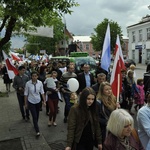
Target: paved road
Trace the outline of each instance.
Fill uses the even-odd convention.
[[[0,146],[2,143],[2,141],[18,138],[21,140],[21,143],[23,147],[23,150],[64,150],[65,141],[66,141],[67,128],[67,124],[63,124],[63,114],[64,102],[59,102],[60,110],[57,117],[57,127],[52,126],[50,127],[47,126],[48,120],[48,116],[46,116],[45,106],[44,108],[43,106],[43,111],[40,112],[39,126],[40,128],[41,136],[38,138],[35,137],[35,132],[32,123],[32,121],[28,122],[25,122],[22,118],[20,114],[18,103],[14,89],[11,86],[11,92],[9,93],[9,97],[0,97],[0,120],[1,118],[0,125]],[[144,65],[139,65],[138,63],[136,70],[137,78],[143,78],[143,74],[145,71],[146,66]],[[0,89],[1,91],[5,91],[5,87],[3,83],[2,78],[0,78]],[[134,115],[134,120],[136,117],[136,115]],[[17,149],[13,149],[11,150],[15,150]],[[20,150],[22,149],[18,149],[16,150]]]

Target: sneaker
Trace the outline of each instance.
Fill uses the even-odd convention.
[[[40,132],[38,132],[37,131],[36,136],[40,136]]]
[[[67,123],[67,117],[64,118],[64,123]]]
[[[46,115],[49,116],[49,112],[46,112]]]
[[[48,124],[48,126],[51,126],[52,125],[52,121],[49,121]]]
[[[53,122],[53,126],[57,126],[56,122]]]
[[[30,120],[30,117],[28,116],[29,117],[25,117],[25,120],[26,122]]]

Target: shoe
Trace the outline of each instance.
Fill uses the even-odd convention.
[[[25,120],[26,122],[30,120],[30,117],[28,116],[29,117],[25,117]]]
[[[53,122],[53,126],[57,127],[55,126],[57,126],[56,122]]]
[[[46,115],[49,116],[49,112],[46,112]]]
[[[52,121],[49,121],[48,124],[49,128],[52,124]]]
[[[63,100],[61,99],[58,100],[61,102],[63,102]]]
[[[134,115],[134,113],[130,112],[129,111],[130,115]]]
[[[37,131],[36,136],[40,136],[40,133],[38,132]]]
[[[67,123],[67,117],[64,118],[64,123]]]

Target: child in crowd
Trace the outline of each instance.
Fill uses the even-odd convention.
[[[136,105],[134,107],[137,112],[137,107],[139,107],[139,109],[144,105],[144,101],[145,97],[144,88],[143,79],[137,79],[137,85],[136,85],[139,91],[140,92],[135,92],[134,97],[135,103]]]
[[[70,97],[70,104],[71,108],[73,105],[78,103],[78,97],[76,93],[75,92],[71,92]]]
[[[57,78],[56,79],[57,75],[57,72],[56,71],[52,71],[51,75],[49,75],[49,77],[44,81],[44,85],[45,83],[47,88],[46,91],[47,89],[47,94],[51,94],[51,91],[50,93],[49,89],[53,89],[57,91],[59,99],[61,100],[61,95],[58,89],[60,89],[57,87],[59,87],[58,83],[59,85]]]

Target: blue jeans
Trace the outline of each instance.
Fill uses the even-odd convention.
[[[64,96],[65,103],[64,116],[67,117],[68,117],[68,116],[70,109],[71,105],[70,102],[70,94],[68,93],[63,93],[63,98]]]
[[[24,107],[24,103],[25,105],[24,100],[24,96],[23,96],[18,93],[17,94],[18,101],[19,103],[19,107],[23,118],[25,119],[26,116],[28,119],[29,115],[29,110],[25,108]]]
[[[41,103],[33,104],[28,101],[28,107],[31,113],[33,121],[34,127],[36,132],[39,132],[38,120],[39,118],[40,104]]]

